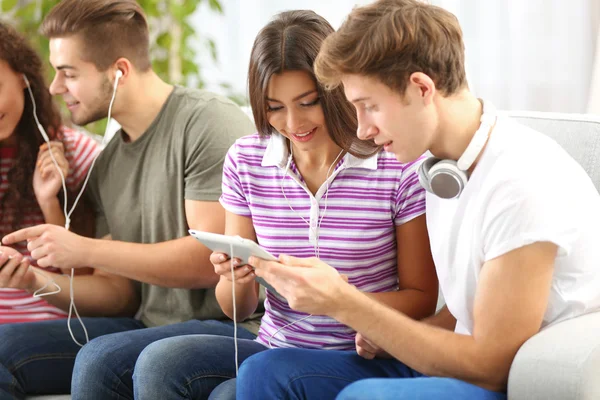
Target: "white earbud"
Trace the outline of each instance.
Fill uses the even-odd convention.
[[[119,69],[120,70],[117,70],[116,75],[116,79],[118,82],[118,78],[119,79],[123,76],[123,72]]]

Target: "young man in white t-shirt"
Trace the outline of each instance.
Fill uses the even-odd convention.
[[[323,398],[354,399],[400,399],[432,398],[505,399],[509,370],[518,348],[528,339],[548,325],[600,309],[600,196],[584,170],[554,141],[507,118],[498,117],[491,103],[479,100],[469,91],[465,76],[463,35],[455,17],[445,10],[414,0],[384,0],[353,10],[340,29],[326,39],[316,63],[317,76],[330,88],[343,84],[348,99],[356,106],[359,124],[358,137],[383,145],[402,162],[411,162],[427,151],[445,161],[430,159],[423,164],[419,175],[428,192],[427,217],[432,250],[446,306],[434,317],[418,322],[373,300],[346,283],[335,270],[316,259],[280,258],[281,263],[252,260],[256,272],[287,298],[292,309],[319,315],[328,315],[357,330],[357,353],[339,353],[337,364],[320,360],[317,354],[305,363],[295,356],[291,348],[257,354],[243,363],[239,376],[254,374],[259,365],[270,365],[252,379],[238,379],[253,387],[238,387],[238,393],[253,393],[259,398],[293,393],[300,397],[309,390],[319,390]],[[390,354],[394,359],[381,359]]]

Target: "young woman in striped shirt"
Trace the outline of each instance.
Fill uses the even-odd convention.
[[[224,165],[222,203],[226,211],[226,233],[254,240],[275,256],[286,254],[298,257],[318,257],[336,268],[349,282],[378,300],[415,318],[423,318],[434,313],[437,297],[437,284],[425,224],[424,192],[416,175],[417,163],[401,164],[393,156],[371,143],[361,142],[356,138],[357,121],[354,111],[341,90],[326,92],[317,84],[312,66],[322,42],[333,30],[326,20],[311,11],[291,11],[280,14],[258,34],[252,51],[249,72],[250,100],[258,133],[238,140],[229,152]],[[148,346],[137,361],[134,376],[135,398],[207,398],[226,398],[234,396],[236,371],[234,338],[196,335],[167,339]],[[291,309],[285,299],[267,289],[264,314],[257,340],[238,340],[239,362],[254,354],[273,348],[292,347],[307,350],[356,350],[356,332],[331,318],[299,313]],[[242,322],[259,307],[259,287],[250,266],[239,265],[235,258],[235,284],[231,275],[231,262],[226,254],[213,253],[211,260],[221,278],[216,290],[221,307],[227,315],[234,319],[233,284],[235,288],[235,319]]]
[[[51,150],[66,179],[67,190],[74,191],[80,186],[98,149],[96,142],[78,132],[61,126],[59,114],[44,83],[41,60],[21,35],[4,23],[0,23],[0,237],[19,229],[44,223],[64,225],[65,217],[62,207],[62,184],[60,176],[50,156],[50,150],[38,130],[33,114],[33,104],[30,97],[29,88],[35,99],[39,121],[51,138]],[[33,278],[34,272],[29,268],[30,260],[26,242],[22,242],[12,247],[0,246],[0,324],[65,318],[67,314],[42,298],[34,297],[29,291],[15,287],[17,281],[23,283],[22,276]],[[75,229],[83,233],[91,234],[93,219],[92,214],[81,209],[73,217]]]

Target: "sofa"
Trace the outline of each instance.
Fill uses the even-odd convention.
[[[600,311],[556,324],[543,330],[528,340],[519,350],[511,367],[508,385],[508,400],[587,400],[600,399]],[[575,159],[582,165],[600,193],[600,116],[569,114],[522,112],[508,112],[507,114],[524,124],[552,137]]]
[[[556,324],[545,329],[528,340],[519,350],[510,370],[508,386],[508,400],[600,400],[600,311]],[[524,124],[551,136],[568,151],[570,155],[576,159],[588,173],[600,192],[600,116],[534,112],[503,112]],[[49,400],[66,400],[71,398],[67,395],[57,396],[30,396],[28,399]],[[443,306],[443,299],[440,298],[439,307]]]

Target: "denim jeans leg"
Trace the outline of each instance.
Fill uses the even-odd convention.
[[[487,400],[506,400],[506,394],[494,392],[456,379],[427,377],[394,359],[381,359],[367,360],[357,355],[355,351],[335,351],[296,349],[277,349],[252,356],[243,363],[236,382],[237,399],[290,399],[385,400],[464,399]]]
[[[133,377],[134,369],[139,356],[146,347],[155,342],[163,339],[187,335],[202,334],[211,334],[227,336],[233,336],[233,327],[231,323],[220,321],[207,321],[194,320],[186,322],[163,326],[143,329],[136,331],[107,335],[92,341],[80,351],[75,362],[71,391],[73,400],[83,399],[87,400],[134,399]],[[253,334],[238,326],[238,337],[254,338]]]
[[[459,399],[480,400],[506,400],[506,394],[490,391],[472,384],[452,378],[420,377],[410,379],[376,378],[361,380],[345,387],[335,400],[429,400],[433,399],[440,400],[455,400]]]
[[[66,394],[70,392],[71,378],[75,359],[80,348],[72,339],[69,333],[66,320],[53,320],[47,321],[7,324],[0,325],[0,398],[24,398],[26,394]],[[87,329],[90,339],[111,333],[142,328],[141,322],[128,318],[82,318]],[[71,324],[73,332],[77,340],[81,343],[85,343],[85,337],[81,326],[77,320],[72,320]]]
[[[228,392],[235,397],[235,383],[232,378],[236,377],[234,338],[212,335],[193,335],[162,340],[147,347],[140,356],[136,365],[134,375],[134,381],[135,399],[140,400],[160,399],[165,400],[196,399],[214,399],[216,394],[211,396],[213,390],[222,383],[231,380],[228,384],[234,387]],[[238,339],[238,359],[241,364],[249,356],[268,349],[263,345],[250,339]],[[225,395],[222,391],[219,399],[223,400]]]
[[[422,375],[397,361],[390,359],[367,360],[357,355],[356,351],[338,351],[303,349],[289,349],[275,349],[257,354],[244,361],[240,368],[236,384],[236,398],[240,400],[263,399],[334,399],[341,390],[348,385],[358,380],[371,377],[405,377],[409,378]]]

